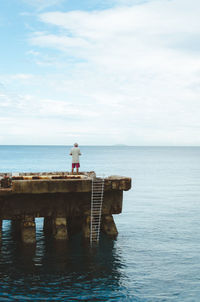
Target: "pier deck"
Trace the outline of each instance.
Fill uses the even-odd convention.
[[[35,243],[35,217],[44,217],[44,231],[48,234],[53,235],[55,239],[67,239],[74,234],[81,231],[85,239],[89,239],[90,229],[91,190],[92,182],[92,178],[96,174],[93,172],[83,172],[78,175],[70,175],[70,173],[64,172],[44,173],[32,173],[6,174],[0,173],[0,225],[3,219],[10,219],[13,223],[17,225],[21,233],[22,240],[26,243]],[[102,209],[102,215],[101,230],[111,237],[117,237],[117,230],[112,215],[121,213],[122,209],[123,191],[128,191],[131,187],[131,179],[126,177],[116,176],[110,176],[105,178],[104,185],[104,195]]]

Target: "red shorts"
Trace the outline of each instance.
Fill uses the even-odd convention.
[[[72,169],[76,168],[74,167],[79,168],[80,166],[80,164],[78,163],[72,163]]]

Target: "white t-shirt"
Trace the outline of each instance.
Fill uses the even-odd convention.
[[[72,163],[79,163],[79,155],[81,155],[80,148],[78,147],[73,147],[70,152],[70,155],[72,155]]]

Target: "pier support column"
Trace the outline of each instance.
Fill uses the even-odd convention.
[[[82,229],[83,234],[83,238],[88,241],[90,240],[90,228],[91,218],[88,214],[88,216],[85,216],[84,219]]]
[[[72,217],[67,217],[67,222],[69,237],[74,235],[82,231],[83,217],[81,216],[70,216]]]
[[[53,218],[51,217],[44,217],[43,229],[45,234],[48,235],[52,235],[53,231]]]
[[[103,215],[102,218],[101,225],[101,229],[105,234],[114,239],[117,237],[118,233],[114,220],[112,215]]]
[[[68,239],[67,222],[66,218],[60,218],[56,217],[58,218],[53,218],[52,221],[52,229],[53,237],[57,240],[66,240]]]
[[[21,219],[13,219],[11,222],[13,230],[17,232],[20,232],[21,230]]]
[[[2,219],[0,219],[0,241],[2,237]]]
[[[14,236],[15,237],[20,237],[21,233],[21,224],[22,220],[20,219],[14,219],[11,221],[12,233]]]
[[[36,241],[36,233],[35,218],[33,216],[29,216],[27,215],[22,219],[21,224],[21,233],[22,241],[25,243],[35,243]]]

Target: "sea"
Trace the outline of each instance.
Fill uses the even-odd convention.
[[[43,232],[43,218],[36,218],[36,231],[37,242],[36,247],[28,247],[23,245],[14,236],[10,221],[3,220],[3,232],[0,250],[0,301],[111,301],[115,302],[128,301],[142,302],[171,301],[191,302],[200,301],[200,147],[140,147],[118,146],[80,146],[82,154],[81,159],[81,171],[94,171],[100,176],[120,175],[132,178],[132,189],[124,193],[122,214],[114,216],[119,234],[116,240],[112,240],[101,234],[99,245],[93,249],[83,244],[81,234],[76,235],[68,242],[54,242],[45,238]],[[71,171],[70,146],[0,146],[0,172],[30,172],[53,171]]]

